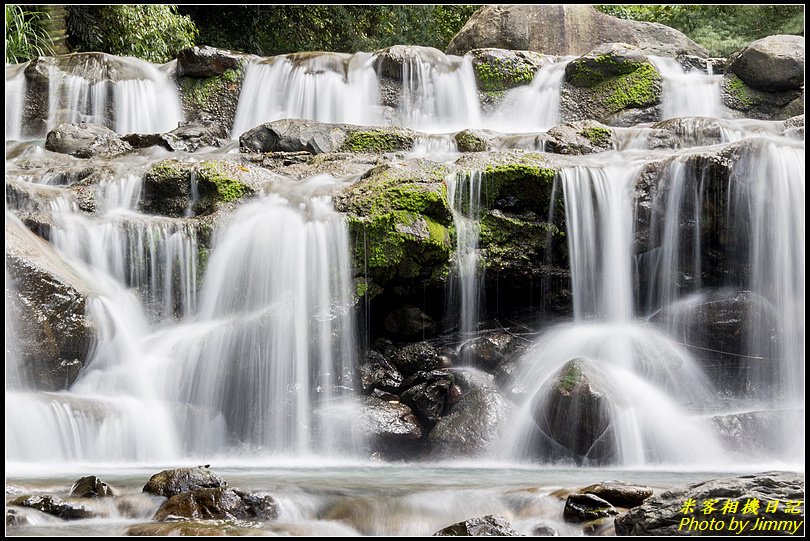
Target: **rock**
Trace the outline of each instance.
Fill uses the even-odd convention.
[[[406,389],[400,394],[401,401],[409,406],[426,426],[431,426],[450,411],[451,403],[451,391],[454,386],[454,377],[445,370],[417,371],[402,384],[402,389]]]
[[[607,481],[585,487],[579,490],[579,494],[591,494],[601,498],[606,501],[615,506],[624,507],[634,507],[642,504],[644,500],[651,496],[653,492],[651,488],[645,486],[631,485],[618,481]]]
[[[464,394],[452,408],[449,414],[439,420],[428,436],[428,441],[434,454],[448,457],[484,455],[495,442],[499,441],[502,430],[512,416],[513,410],[511,406],[494,386],[474,389]]]
[[[581,55],[603,43],[622,42],[637,46],[646,54],[675,57],[679,54],[689,54],[705,58],[709,53],[678,31],[661,24],[623,20],[599,12],[587,5],[498,5],[481,7],[467,22],[449,44],[448,54],[463,54],[473,49],[493,47],[516,50],[528,50],[558,56]]]
[[[204,488],[222,488],[227,486],[227,482],[219,476],[209,470],[207,466],[192,467],[164,470],[152,476],[141,491],[161,496],[171,497],[181,493]]]
[[[87,355],[95,336],[95,326],[86,314],[86,299],[95,293],[93,288],[56,253],[50,244],[31,233],[11,213],[6,213],[5,244],[7,277],[7,317],[13,316],[16,323],[14,341],[18,346],[14,352],[18,365],[14,367],[10,366],[12,356],[7,356],[7,375],[18,370],[18,376],[36,389],[51,391],[67,389],[75,380]]]
[[[548,525],[542,523],[535,526],[532,531],[532,536],[559,536],[558,531],[554,528]]]
[[[407,304],[396,308],[389,313],[385,318],[383,322],[383,327],[386,333],[391,336],[406,339],[424,339],[435,335],[437,328],[435,320],[425,313],[418,307],[410,304]]]
[[[403,74],[405,69],[414,70],[421,63],[429,64],[432,69],[449,71],[455,68],[440,50],[431,47],[404,45],[395,45],[375,52],[377,64],[377,71],[381,78],[390,80],[399,83],[403,82]]]
[[[471,518],[466,520],[446,527],[433,534],[433,536],[518,536],[522,535],[513,529],[512,525],[502,515],[485,515],[487,516]]]
[[[184,521],[140,524],[130,526],[126,531],[126,535],[131,536],[244,536],[271,535],[271,533],[258,528],[258,523],[235,520],[195,520],[193,521]]]
[[[246,63],[238,62],[236,66],[227,68],[219,74],[200,77],[188,74],[184,76],[178,76],[178,86],[185,119],[190,121],[210,123],[216,124],[220,130],[229,133],[234,123],[240,94],[246,70]],[[212,66],[209,72],[225,67],[224,63],[215,68]],[[219,49],[218,53],[227,53]]]
[[[747,524],[745,534],[759,533],[752,531],[755,522],[761,526],[760,534],[769,536],[788,535],[804,535],[804,474],[787,472],[767,472],[740,476],[715,479],[689,485],[660,493],[650,498],[644,504],[615,519],[616,535],[716,535],[717,531],[738,531],[741,524]],[[702,503],[716,498],[718,509],[727,502],[737,502],[736,512],[702,514]],[[721,528],[710,532],[707,528],[699,530],[697,525],[710,517]],[[798,514],[788,513],[786,504],[790,501],[801,501]],[[759,505],[756,515],[752,514],[746,503],[758,499]],[[695,511],[687,514],[682,511],[685,503],[694,501]],[[773,501],[779,501],[776,511],[767,511],[767,504]],[[736,526],[732,530],[732,520]]]
[[[440,367],[440,363],[438,351],[429,342],[419,342],[403,346],[391,359],[391,363],[398,368],[403,375],[407,377],[412,375],[420,371],[428,372],[436,369]]]
[[[472,58],[478,89],[484,92],[499,92],[523,85],[527,85],[531,83],[538,69],[553,62],[553,58],[547,57],[532,51],[520,51],[490,48],[470,50],[469,54]]]
[[[6,508],[6,516],[5,523],[7,528],[12,528],[30,525],[31,521],[28,516],[19,513],[16,509]]]
[[[122,139],[134,148],[147,148],[153,146],[159,146],[171,151],[179,151],[194,152],[203,147],[220,147],[224,145],[228,136],[228,131],[218,124],[211,122],[204,122],[196,121],[183,123],[177,128],[164,134],[129,134],[122,136]]]
[[[71,488],[70,495],[72,497],[87,498],[95,498],[113,496],[112,490],[107,483],[104,482],[94,476],[85,476],[74,482]]]
[[[510,357],[520,350],[525,349],[527,343],[508,333],[497,331],[491,332],[467,342],[461,347],[460,356],[464,363],[492,372]]]
[[[599,46],[566,66],[566,76],[561,95],[561,114],[563,118],[574,120],[594,120],[610,125],[625,125],[629,122],[637,123],[644,120],[657,120],[662,88],[662,77],[640,50],[623,43],[612,43]],[[642,116],[634,115],[628,119],[621,115],[627,110],[640,110]]]
[[[409,456],[411,450],[414,443],[422,438],[422,429],[416,417],[410,408],[404,404],[397,402],[387,402],[375,397],[362,396],[356,398],[361,407],[357,423],[360,432],[368,436],[371,443],[373,452],[379,452],[383,455],[391,457]]]
[[[613,431],[607,403],[601,390],[590,372],[591,368],[585,359],[575,359],[566,363],[551,379],[550,388],[542,389],[534,399],[533,418],[541,432],[553,441],[548,452],[565,453],[579,463],[602,463],[609,462],[615,453]]]
[[[588,522],[582,525],[582,530],[585,536],[616,536],[615,532],[614,519],[606,517]]]
[[[735,74],[730,72],[725,74],[722,83],[722,96],[724,105],[733,110],[744,113],[743,117],[769,120],[783,120],[798,115],[804,114],[803,91],[798,89],[770,92],[750,87]]]
[[[804,84],[805,71],[804,54],[804,37],[792,35],[773,35],[752,42],[729,59],[728,71],[736,75],[748,86],[757,89],[771,92],[800,89]]]
[[[580,87],[592,87],[608,78],[630,74],[648,62],[646,55],[637,47],[623,43],[605,43],[592,50],[567,64],[565,70],[565,80],[575,86]]]
[[[614,148],[614,130],[598,122],[586,120],[577,122],[567,123],[553,127],[548,132],[548,139],[545,151],[569,155],[580,155],[606,151]]]
[[[373,389],[377,389],[393,393],[397,393],[404,379],[401,373],[382,356],[384,355],[372,350],[367,353],[366,361],[360,367],[361,384],[366,391]]]
[[[563,515],[564,519],[569,522],[584,522],[593,520],[618,514],[618,511],[607,501],[599,497],[592,494],[570,494],[566,500]]]
[[[483,152],[491,149],[492,143],[498,136],[498,133],[488,130],[479,130],[467,129],[459,132],[454,135],[454,140],[459,152]]]
[[[220,485],[220,488],[199,488],[177,493],[164,502],[152,518],[159,521],[174,520],[181,518],[200,520],[271,520],[278,517],[278,510],[276,502],[271,496],[247,493]]]
[[[771,410],[769,411],[753,411],[713,416],[711,420],[717,434],[726,449],[731,449],[749,456],[773,456],[782,451],[782,439],[776,435],[785,429],[786,415],[794,414],[789,410]]]
[[[96,156],[107,157],[115,156],[132,150],[131,145],[123,140],[113,131],[103,126],[81,123],[83,124],[60,124],[46,135],[45,149],[55,152],[67,154],[80,158],[91,158]]]
[[[296,152],[305,151],[316,154],[341,151],[362,152],[389,152],[409,150],[413,147],[415,135],[411,130],[395,127],[367,127],[344,124],[328,124],[309,120],[285,119],[263,124],[246,132],[240,136],[240,149],[244,152],[269,152],[273,151]]]
[[[211,77],[223,74],[228,70],[235,70],[240,69],[243,55],[229,51],[208,46],[194,46],[180,51],[177,56],[177,76]]]
[[[55,496],[46,495],[42,496],[23,496],[15,499],[7,504],[32,508],[65,520],[75,520],[91,518],[95,515],[83,506],[71,502],[67,502]]]

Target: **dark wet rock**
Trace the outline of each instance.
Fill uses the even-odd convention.
[[[433,536],[521,536],[503,516],[499,515],[485,515],[487,516],[471,518],[461,522],[445,527],[433,534]]]
[[[463,362],[487,371],[493,372],[504,362],[527,346],[527,342],[507,332],[491,332],[467,342],[461,347],[460,355]]]
[[[565,72],[565,80],[577,87],[592,87],[609,78],[629,74],[635,71],[648,62],[646,55],[637,47],[623,43],[605,43],[591,50],[587,53],[573,60],[566,65]]]
[[[463,394],[447,415],[439,420],[428,436],[428,440],[434,454],[444,456],[479,456],[485,454],[491,445],[498,441],[503,429],[509,421],[513,412],[512,406],[504,399],[495,387],[480,387]]]
[[[792,89],[772,92],[750,87],[739,77],[733,73],[729,72],[724,75],[722,83],[722,97],[724,105],[735,111],[741,112],[743,117],[770,120],[783,120],[798,115],[804,114],[804,94],[802,89]]]
[[[428,338],[436,334],[437,328],[436,321],[415,305],[407,304],[396,308],[389,313],[385,318],[383,322],[383,327],[388,335],[405,339],[420,339]]]
[[[401,373],[387,361],[383,355],[376,351],[371,350],[367,353],[366,362],[360,366],[361,383],[364,390],[368,391],[372,389],[376,389],[393,393],[397,393],[404,379]]]
[[[573,359],[565,364],[551,379],[550,387],[543,389],[534,398],[533,419],[543,435],[553,441],[549,452],[561,453],[579,463],[602,463],[610,461],[615,453],[608,405],[603,391],[594,377],[587,361],[583,359]]]
[[[95,326],[86,314],[86,299],[95,292],[54,250],[51,245],[29,231],[15,218],[7,214],[5,231],[6,267],[10,281],[6,289],[7,317],[14,317],[18,359],[21,376],[36,389],[52,391],[66,389],[74,382],[95,336]]]
[[[316,154],[340,151],[355,152],[391,152],[409,150],[413,147],[415,133],[408,129],[395,127],[367,127],[344,124],[328,124],[310,120],[285,119],[263,124],[240,135],[240,149],[244,152],[259,152],[263,153],[276,151],[295,152],[305,151]]]
[[[222,488],[227,486],[227,482],[218,475],[214,473],[206,466],[193,467],[164,470],[152,476],[143,488],[143,492],[169,497],[185,492],[206,488]]]
[[[81,505],[65,501],[55,496],[46,495],[38,496],[23,496],[13,500],[8,504],[36,509],[44,513],[52,515],[65,520],[75,520],[91,518],[95,515]]]
[[[398,83],[402,82],[404,68],[414,69],[417,62],[421,61],[429,64],[436,69],[449,71],[454,67],[440,50],[431,47],[404,45],[396,45],[374,52],[377,59],[377,71],[383,79],[387,79]]]
[[[172,496],[158,509],[153,518],[158,521],[175,520],[179,518],[202,520],[271,520],[278,517],[278,509],[275,500],[269,495],[247,493],[239,490],[220,486],[220,488],[199,488],[188,491],[183,491]]]
[[[107,157],[115,156],[132,150],[132,145],[122,140],[120,136],[108,128],[99,125],[82,123],[80,124],[60,124],[46,135],[45,149],[55,152],[67,154],[80,158],[91,158],[96,156]]]
[[[126,535],[131,536],[247,536],[270,535],[270,533],[259,528],[260,524],[252,522],[235,520],[195,520],[191,521],[179,521],[141,524],[130,526],[126,531]]]
[[[103,482],[95,476],[85,476],[74,482],[71,488],[70,497],[89,498],[95,498],[113,496],[112,490],[107,483]]]
[[[440,364],[438,352],[434,346],[427,342],[419,342],[404,346],[391,357],[390,362],[399,369],[402,374],[407,377],[421,371],[431,371],[439,368]]]
[[[617,481],[606,481],[580,489],[579,494],[591,494],[599,497],[615,506],[622,507],[634,507],[641,504],[649,497],[653,494],[652,489],[646,486],[632,485]]]
[[[553,62],[553,58],[531,51],[522,51],[491,48],[483,48],[470,51],[478,89],[484,92],[495,92],[507,90],[519,86],[531,84],[538,69]]]
[[[614,149],[614,131],[606,125],[594,121],[586,120],[577,122],[567,123],[553,127],[548,132],[548,138],[546,145],[546,151],[562,154],[573,155],[589,154]]]
[[[532,530],[532,536],[560,536],[557,530],[551,526],[542,523],[535,526]]]
[[[768,411],[752,411],[713,416],[711,420],[717,434],[726,449],[732,449],[751,456],[774,456],[783,451],[783,443],[778,435],[789,429],[790,421],[788,416],[796,415],[800,412],[793,410],[772,410]]]
[[[804,534],[804,474],[800,473],[774,471],[740,476],[715,479],[689,485],[660,493],[646,500],[644,504],[615,519],[616,535],[682,535],[686,533],[693,535],[716,535],[717,531],[730,532],[739,530],[740,524],[748,524],[744,533],[771,536]],[[715,530],[688,528],[692,518],[697,523],[709,518],[702,513],[702,503],[711,499],[717,499],[720,503],[737,502],[737,512],[714,513],[709,517],[722,526],[722,530]],[[787,512],[788,501],[801,501],[798,515]],[[757,500],[761,503],[755,516],[745,504],[752,500]],[[695,501],[695,511],[684,514],[682,510],[685,502]],[[767,504],[772,501],[779,501],[776,511],[767,511]],[[753,526],[755,522],[767,524],[768,528],[754,531]],[[736,526],[733,531],[731,527],[732,520]],[[680,527],[683,519],[689,520]]]
[[[584,522],[593,520],[618,514],[618,511],[607,501],[599,497],[592,494],[570,494],[566,500],[563,515],[564,519],[569,522]]]
[[[448,47],[448,53],[463,54],[473,49],[491,47],[516,50],[528,50],[556,56],[581,55],[603,43],[621,42],[637,46],[646,54],[675,57],[679,54],[689,54],[706,58],[708,52],[680,32],[661,24],[623,20],[599,12],[587,5],[492,5],[483,7],[476,12],[452,40]]]
[[[234,70],[240,68],[244,55],[226,50],[207,46],[195,46],[180,51],[177,56],[177,76],[211,77],[223,74],[229,69]]]
[[[606,517],[587,522],[583,524],[582,529],[583,533],[588,536],[616,536],[615,532],[614,519],[611,517]]]
[[[805,71],[804,52],[804,37],[792,35],[772,35],[752,42],[729,58],[728,71],[736,75],[748,86],[756,89],[771,92],[800,89],[804,84]]]
[[[7,528],[12,528],[30,525],[31,521],[28,517],[20,513],[16,510],[11,508],[6,508],[6,516],[5,523]]]
[[[379,452],[383,455],[394,458],[408,456],[414,443],[422,438],[422,429],[416,417],[411,409],[401,402],[386,401],[370,396],[356,397],[360,407],[357,424],[360,431],[368,437],[372,447],[372,451]]]
[[[451,391],[455,385],[453,376],[445,370],[418,371],[401,384],[403,391],[400,395],[401,401],[411,407],[426,427],[432,425],[449,412],[451,405]]]

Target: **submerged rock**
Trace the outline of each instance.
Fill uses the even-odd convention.
[[[143,492],[169,497],[185,492],[205,488],[221,488],[227,486],[227,482],[218,475],[214,473],[206,466],[193,467],[164,470],[152,476],[143,488]]]
[[[71,488],[70,495],[72,497],[89,498],[96,498],[109,496],[113,496],[112,490],[107,483],[103,482],[95,476],[87,476],[81,478],[74,482]]]
[[[445,527],[433,534],[433,536],[521,536],[503,516],[499,515],[485,515],[487,516],[471,518],[461,522]]]
[[[31,520],[26,515],[20,514],[17,510],[10,508],[6,508],[6,514],[5,523],[7,528],[11,528],[25,526],[31,524]]]
[[[32,508],[65,520],[75,520],[91,518],[95,515],[83,506],[71,502],[67,502],[55,496],[47,495],[42,496],[25,496],[12,500],[8,505],[13,505]]]
[[[46,135],[45,149],[55,152],[67,154],[80,158],[90,158],[98,156],[105,157],[112,157],[132,150],[132,146],[111,129],[99,125],[83,123],[79,124],[60,124]]]
[[[182,521],[140,524],[131,526],[126,531],[127,536],[249,536],[266,535],[270,533],[260,529],[260,524],[236,520],[194,520],[190,521]]]
[[[270,495],[252,494],[235,489],[222,487],[218,488],[200,488],[182,492],[172,496],[165,502],[161,506],[154,515],[154,520],[163,521],[184,518],[199,520],[271,520],[278,517],[278,509],[275,501]]]
[[[570,494],[566,500],[563,515],[565,521],[574,522],[584,522],[589,521],[618,514],[618,511],[607,501],[599,497],[592,494],[587,493],[585,494]]]
[[[634,507],[640,505],[653,494],[652,488],[644,486],[632,485],[617,481],[606,481],[580,489],[579,494],[592,494],[606,501],[615,506],[626,507]]]
[[[714,479],[659,493],[615,520],[616,535],[716,535],[718,531],[736,533],[745,524],[744,534],[757,534],[771,536],[804,534],[804,474],[788,472],[767,472],[734,477]],[[709,516],[702,514],[702,505],[708,500],[716,500],[718,507],[730,501],[737,511],[722,513],[715,512]],[[710,518],[719,526],[717,530],[699,529],[697,524]],[[696,503],[692,511],[684,513],[683,509],[690,502]],[[757,511],[753,513],[747,503],[757,501]],[[767,509],[770,502],[778,502],[774,510]],[[789,512],[791,502],[800,504],[791,506],[797,513]],[[761,525],[759,531],[752,528],[756,524]]]

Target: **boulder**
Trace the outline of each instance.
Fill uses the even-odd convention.
[[[177,76],[211,77],[223,74],[228,70],[235,70],[240,69],[243,55],[226,50],[207,46],[194,46],[180,51],[177,56]]]
[[[398,392],[404,378],[400,372],[385,359],[382,354],[371,349],[367,354],[365,363],[361,364],[359,368],[361,379],[361,384],[364,390],[368,391],[374,389],[394,393]]]
[[[67,154],[80,158],[91,158],[96,156],[107,157],[115,156],[132,150],[132,146],[121,138],[118,134],[108,128],[98,125],[81,123],[79,124],[60,124],[54,129],[48,132],[45,143],[45,148],[50,151]]]
[[[427,342],[419,342],[417,343],[409,344],[401,348],[390,360],[393,365],[397,367],[404,376],[408,377],[420,371],[426,372],[438,369],[440,365],[439,353],[436,348]]]
[[[199,520],[271,520],[278,517],[278,507],[272,496],[246,493],[237,489],[220,487],[221,488],[198,488],[173,495],[161,505],[152,519],[159,521],[176,520],[180,518]]]
[[[401,384],[404,391],[400,394],[401,401],[409,406],[426,426],[432,425],[448,413],[453,402],[453,398],[457,398],[453,391],[454,379],[450,373],[444,370],[418,371]]]
[[[618,514],[618,511],[607,501],[599,497],[592,494],[570,494],[566,500],[563,515],[564,519],[569,522],[586,522]]]
[[[29,517],[23,514],[21,514],[15,509],[10,508],[6,508],[6,516],[5,523],[7,528],[12,528],[30,525],[31,521]]]
[[[83,506],[71,502],[67,502],[55,496],[48,495],[23,496],[10,501],[7,505],[13,505],[32,508],[65,520],[75,520],[91,518],[95,515]]]
[[[606,501],[615,506],[624,507],[634,507],[640,505],[653,494],[652,488],[644,486],[632,485],[617,481],[606,481],[583,488],[579,490],[579,494],[589,494],[594,495]]]
[[[181,64],[178,60],[178,87],[185,120],[189,121],[211,123],[216,125],[221,130],[229,134],[235,120],[240,94],[246,71],[246,63],[239,61],[233,63],[229,52],[221,50],[216,51],[209,59],[212,64],[205,65],[206,60],[200,59],[201,64],[192,66],[196,69],[203,70],[212,75],[199,76],[188,73],[180,75]],[[212,73],[224,68],[220,73]],[[201,49],[211,49],[205,46]]]
[[[449,414],[439,420],[428,436],[428,440],[432,451],[436,455],[451,457],[464,456],[468,457],[485,455],[491,445],[499,441],[503,429],[513,415],[513,408],[494,387],[480,387],[463,394],[456,404],[452,406]]]
[[[388,335],[399,338],[408,339],[424,339],[435,335],[437,328],[436,321],[416,306],[409,304],[405,304],[394,309],[386,316],[383,322],[383,328]]]
[[[784,120],[794,116],[804,114],[804,94],[802,89],[795,89],[771,92],[750,87],[739,77],[733,73],[729,72],[724,75],[722,83],[722,97],[724,105],[730,109],[738,112],[737,116],[767,120]]]
[[[408,456],[413,444],[422,438],[422,429],[415,415],[409,407],[397,401],[385,401],[375,397],[367,396],[356,397],[360,407],[360,411],[357,425],[361,433],[367,436],[371,444],[373,452],[377,452],[390,457]]]
[[[85,476],[74,482],[69,493],[71,497],[94,498],[113,496],[112,490],[107,483],[103,482],[95,476]]]
[[[7,352],[7,375],[15,373],[17,379],[36,389],[52,391],[67,389],[77,377],[95,336],[95,326],[86,314],[86,302],[88,297],[94,294],[94,288],[65,262],[52,246],[26,229],[16,217],[7,212],[5,233],[6,267],[8,279],[6,294],[7,317],[15,321],[13,341],[6,344],[17,344]]]
[[[499,515],[485,515],[487,516],[471,518],[464,521],[453,524],[442,529],[433,534],[433,536],[521,536],[503,516]]]
[[[466,129],[455,134],[454,139],[458,152],[483,152],[491,149],[494,141],[498,138],[498,133],[488,130]]]
[[[568,63],[565,69],[565,80],[575,86],[580,87],[592,87],[608,78],[630,74],[648,62],[646,55],[637,47],[623,43],[605,43],[593,49],[584,55]]]
[[[804,534],[804,474],[788,472],[767,472],[740,476],[714,479],[681,487],[660,493],[646,500],[644,504],[615,519],[616,535],[716,535],[717,531],[738,532],[740,527],[745,525],[745,535],[757,534],[771,536]],[[718,509],[727,502],[737,502],[736,511],[724,513],[716,512],[706,516],[702,511],[703,502],[717,499]],[[705,527],[701,531],[698,524],[708,519],[714,520],[718,528],[712,531]],[[788,511],[788,502],[801,502],[795,515]],[[746,504],[754,500],[759,504],[755,515]],[[768,510],[768,504],[774,501],[779,502],[775,510]],[[691,511],[684,512],[684,508],[690,501],[695,503]],[[761,529],[754,531],[753,526],[756,522]]]
[[[519,51],[491,48],[473,49],[468,53],[472,58],[473,66],[479,91],[488,92],[501,92],[519,86],[530,84],[539,68],[553,62],[553,58],[531,51]]]
[[[615,142],[614,130],[598,122],[590,120],[585,120],[556,126],[550,129],[547,134],[549,139],[546,143],[546,151],[569,155],[578,155],[595,153],[613,149]]]
[[[752,411],[713,416],[711,420],[716,433],[726,449],[733,449],[748,456],[779,456],[780,453],[784,453],[783,440],[779,435],[784,434],[789,421],[786,416],[800,414],[794,410],[766,410],[764,411]]]
[[[507,332],[495,331],[478,337],[463,344],[460,351],[460,356],[463,363],[491,372],[495,371],[500,365],[512,356],[526,347],[528,343],[516,336]]]
[[[535,526],[532,530],[532,536],[559,536],[559,533],[556,529],[549,525],[541,523]]]
[[[134,148],[146,148],[154,146],[159,146],[171,151],[177,151],[194,152],[201,148],[208,147],[220,147],[227,143],[228,131],[217,123],[195,121],[182,123],[178,128],[163,134],[128,134],[120,137]]]
[[[437,70],[453,70],[453,63],[439,50],[431,47],[404,45],[395,45],[375,52],[378,72],[381,78],[402,84],[404,71],[417,69],[419,63],[425,63]]]
[[[451,41],[448,47],[448,54],[462,54],[477,48],[496,48],[537,51],[544,54],[562,56],[581,55],[603,43],[622,42],[637,46],[646,54],[675,57],[679,54],[689,54],[706,58],[709,52],[678,31],[661,24],[624,20],[601,13],[586,5],[492,5],[482,7],[473,15]]]
[[[164,470],[152,476],[141,491],[161,496],[171,497],[181,493],[206,488],[223,488],[227,486],[227,482],[218,475],[214,473],[206,466],[192,467]]]
[[[771,92],[800,89],[804,84],[805,71],[804,52],[804,37],[792,35],[773,35],[752,42],[729,59],[728,71],[736,75],[748,86],[756,89]]]

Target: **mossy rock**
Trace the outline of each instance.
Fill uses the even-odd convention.
[[[469,53],[473,59],[473,67],[479,91],[488,92],[501,92],[519,86],[531,84],[538,69],[547,62],[546,58],[539,53],[531,51],[516,51],[501,49],[487,48],[485,49],[475,49]]]
[[[570,62],[565,68],[565,80],[574,86],[590,88],[613,77],[618,77],[631,74],[649,63],[647,58],[639,48],[631,45],[619,43],[609,43],[601,45],[588,53]]]
[[[490,145],[489,140],[497,135],[489,130],[476,130],[466,129],[455,134],[454,139],[458,152],[483,152],[489,150]]]
[[[220,75],[209,77],[201,77],[185,76],[178,78],[178,86],[185,117],[189,120],[208,121],[215,121],[229,133],[233,123],[244,77],[246,63],[243,61],[238,69],[227,69]]]
[[[388,152],[407,151],[412,149],[414,143],[415,135],[411,130],[395,128],[379,128],[377,129],[348,129],[346,135],[345,139],[339,151],[363,152]]]
[[[753,88],[747,85],[736,74],[728,73],[724,76],[722,84],[723,101],[726,106],[733,110],[743,112],[748,117],[769,120],[783,120],[804,113],[803,94],[801,90],[790,90],[774,92],[770,92]]]

